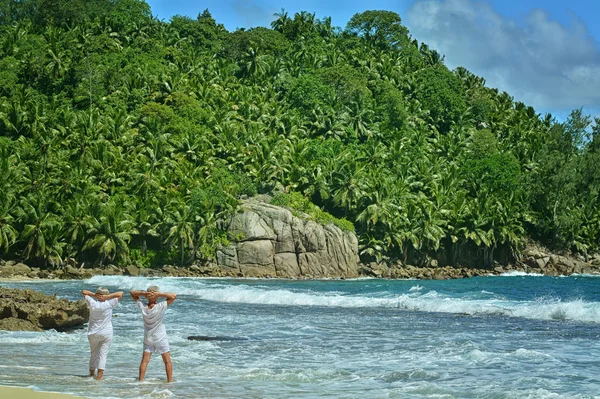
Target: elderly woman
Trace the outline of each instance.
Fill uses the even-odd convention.
[[[172,366],[170,354],[170,349],[165,327],[163,323],[165,314],[167,307],[173,303],[176,298],[176,294],[172,293],[160,293],[158,286],[149,286],[146,291],[131,291],[130,293],[142,313],[144,325],[144,337],[143,354],[139,369],[139,381],[143,381],[148,363],[149,363],[152,353],[157,353],[161,355],[164,363],[168,382],[172,382]],[[148,304],[143,303],[140,299],[142,295],[148,300]],[[165,301],[157,302],[158,298],[165,298]]]
[[[81,290],[84,298],[90,309],[88,328],[88,338],[91,353],[89,365],[90,377],[94,377],[97,368],[97,380],[102,380],[108,353],[113,337],[112,314],[113,310],[122,298],[123,292],[116,292],[111,295],[105,287],[99,287],[95,293],[87,290]]]

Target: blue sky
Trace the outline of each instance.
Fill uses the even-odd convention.
[[[446,64],[451,68],[463,66],[486,79],[488,86],[505,90],[519,100],[535,107],[538,112],[550,112],[562,119],[574,108],[583,107],[586,113],[600,117],[600,25],[597,21],[600,11],[600,0],[372,0],[367,2],[363,0],[309,0],[303,1],[281,0],[210,0],[204,1],[182,0],[147,0],[155,16],[166,21],[177,14],[195,17],[205,9],[209,9],[214,18],[230,31],[240,27],[269,26],[274,14],[283,8],[290,14],[300,11],[314,12],[318,18],[331,16],[333,25],[344,27],[353,14],[370,9],[393,10],[400,15],[414,38],[426,43],[446,56]]]

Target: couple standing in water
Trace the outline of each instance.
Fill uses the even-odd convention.
[[[153,352],[161,355],[164,363],[168,382],[172,382],[172,364],[170,356],[170,349],[163,320],[167,307],[176,300],[176,293],[160,293],[158,286],[149,286],[146,291],[130,291],[131,296],[139,308],[142,314],[144,325],[143,355],[139,368],[139,381],[143,381],[147,366]],[[97,379],[101,380],[104,372],[109,348],[111,344],[113,335],[112,318],[112,312],[123,297],[123,292],[121,291],[110,294],[106,288],[100,286],[95,293],[85,290],[81,290],[84,298],[90,309],[88,328],[88,337],[91,353],[89,365],[90,376],[94,377],[97,369]],[[141,301],[139,297],[146,297],[148,304]],[[165,298],[165,301],[158,302],[158,298]]]

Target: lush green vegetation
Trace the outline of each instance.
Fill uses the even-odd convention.
[[[274,195],[270,202],[271,204],[291,209],[292,213],[293,214],[303,220],[312,220],[323,225],[333,224],[344,231],[354,232],[355,231],[353,223],[344,218],[338,219],[315,205],[308,199],[299,192],[293,192],[287,193],[281,192]]]
[[[169,23],[154,19],[146,2],[135,0],[3,0],[0,4],[0,257],[56,266],[69,256],[87,262],[188,263],[195,258],[211,258],[216,246],[228,240],[217,227],[219,218],[234,209],[240,196],[284,191],[275,201],[347,219],[346,228],[356,228],[362,257],[400,259],[414,264],[433,256],[446,263],[488,265],[494,260],[508,261],[530,237],[553,247],[589,254],[600,250],[600,124],[576,110],[562,123],[486,85],[484,79],[462,68],[449,71],[440,54],[412,38],[397,13],[373,10],[353,16],[345,29],[331,27],[331,20],[306,13],[276,15],[271,29],[259,28],[229,32],[205,11],[195,19],[177,15]],[[293,193],[299,193],[319,208],[311,208]]]

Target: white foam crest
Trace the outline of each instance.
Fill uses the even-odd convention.
[[[541,352],[533,350],[522,348],[518,349],[512,353],[512,355],[518,358],[529,359],[543,359],[552,358],[552,356],[548,354]]]
[[[552,320],[569,320],[600,323],[600,304],[593,302],[588,302],[581,300],[564,301],[543,298],[524,306],[515,307],[513,315],[519,317]]]
[[[495,277],[519,277],[526,276],[541,277],[545,276],[543,274],[535,273],[529,273],[521,271],[512,271],[508,272],[502,273],[498,275],[490,275],[488,276]]]
[[[130,290],[134,289],[139,290],[143,290],[152,285],[158,285],[161,291],[175,291],[180,293],[182,286],[190,284],[190,278],[172,277],[163,277],[159,278],[149,277],[113,276],[94,276],[86,281],[86,283],[93,286],[95,285],[102,286],[114,286],[119,287],[120,290]],[[191,282],[194,286],[205,285],[200,280],[196,279]]]
[[[507,398],[514,399],[552,399],[561,398],[561,395],[547,390],[542,388],[537,389],[530,389],[518,392],[513,392],[507,393]],[[572,396],[572,398],[582,398],[582,396],[578,395],[576,396]]]
[[[245,371],[247,372],[241,377],[252,380],[270,380],[290,382],[312,383],[317,382],[325,382],[333,380],[356,380],[358,377],[347,371],[327,369],[318,368],[314,369],[307,368],[301,369],[278,369],[252,368]]]
[[[196,296],[202,299],[220,302],[274,305],[317,306],[355,308],[381,307],[388,308],[397,308],[414,311],[436,312],[475,315],[499,315],[532,319],[551,320],[568,320],[600,323],[600,303],[580,300],[564,301],[553,299],[544,298],[534,301],[526,301],[518,302],[495,298],[485,299],[463,299],[444,296],[434,291],[430,291],[419,296],[405,294],[397,296],[384,298],[364,296],[318,294],[309,292],[295,292],[281,289],[275,290],[269,290],[255,287],[239,286],[209,288],[198,290],[190,290],[189,294]]]
[[[600,278],[600,274],[592,274],[584,273],[582,274],[574,273],[570,276],[575,277],[581,277],[596,278]]]
[[[479,349],[473,349],[473,350],[463,355],[465,359],[466,359],[472,362],[479,363],[487,363],[495,360],[498,358],[498,354],[493,352],[483,351]]]
[[[272,290],[245,286],[237,286],[220,287],[201,289],[193,289],[183,293],[194,295],[202,299],[218,302],[275,305],[308,306],[345,307],[351,308],[368,307],[398,307],[398,301],[394,298],[380,298],[357,296],[322,294],[318,294],[311,292],[295,292],[284,289],[276,289]]]
[[[145,399],[147,398],[150,399],[166,399],[175,397],[174,393],[167,389],[152,389],[154,390],[150,393],[143,396],[141,397]]]
[[[5,344],[26,344],[49,343],[72,342],[77,342],[87,340],[85,334],[69,333],[60,333],[53,330],[42,332],[13,332],[0,334],[0,343]]]
[[[410,292],[416,292],[421,291],[425,288],[424,287],[420,285],[416,285],[416,286],[411,287],[409,291]]]
[[[533,301],[509,301],[499,297],[482,299],[455,298],[443,295],[433,290],[422,293],[411,288],[408,294],[384,297],[376,297],[364,295],[345,295],[337,292],[331,293],[316,293],[309,290],[303,291],[294,291],[286,289],[273,289],[263,286],[252,286],[241,284],[229,284],[169,277],[163,278],[153,278],[122,276],[95,276],[88,280],[89,284],[117,286],[121,289],[142,289],[148,285],[155,284],[160,286],[161,290],[176,292],[181,295],[188,295],[211,301],[225,303],[240,303],[261,305],[338,307],[347,308],[396,308],[413,311],[436,312],[475,315],[495,315],[546,320],[567,320],[600,323],[600,303],[578,300],[566,301],[544,298]]]

